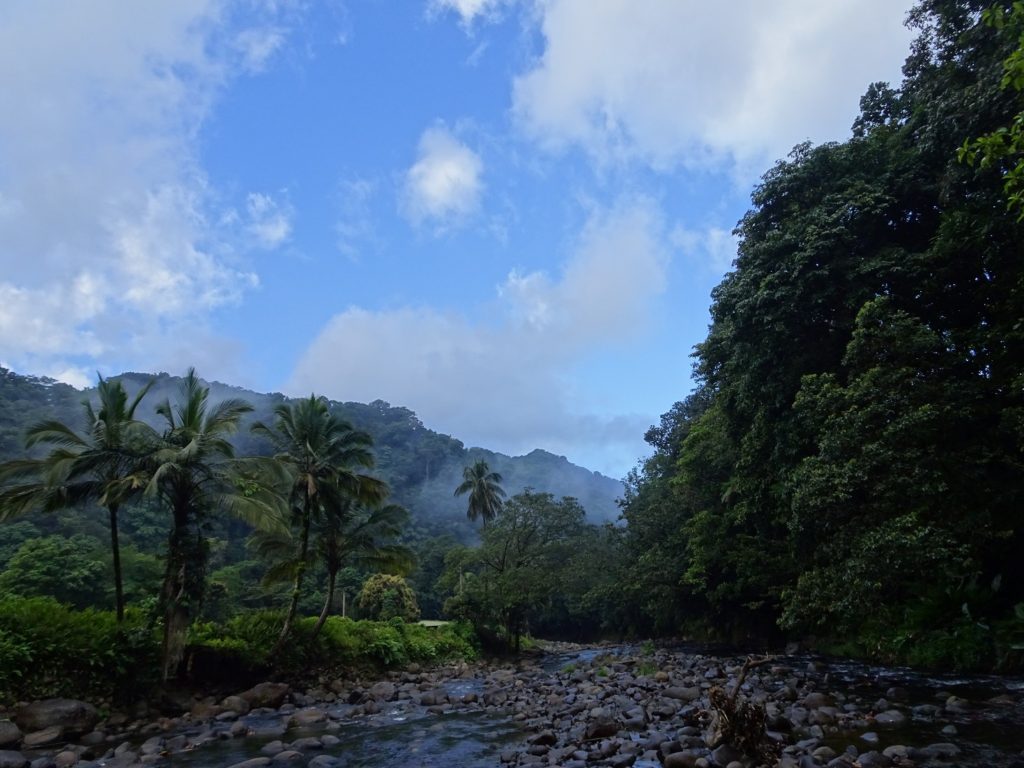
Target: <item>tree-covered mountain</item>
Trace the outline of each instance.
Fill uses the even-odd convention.
[[[503,487],[510,496],[525,489],[577,498],[593,522],[612,521],[618,517],[617,499],[622,495],[621,482],[572,464],[566,458],[537,449],[524,456],[513,457],[481,448],[466,448],[459,439],[427,429],[413,411],[378,400],[368,404],[330,402],[332,411],[373,437],[377,474],[391,486],[391,500],[409,509],[415,527],[428,536],[447,532],[462,540],[474,538],[474,528],[466,519],[466,501],[453,495],[466,465],[483,458],[503,479]],[[24,375],[0,368],[0,462],[23,454],[24,430],[42,419],[57,419],[73,425],[81,418],[80,402],[93,394],[92,390],[81,391],[47,378]],[[212,402],[239,397],[252,405],[254,410],[243,418],[241,428],[232,438],[239,455],[265,455],[272,449],[266,441],[250,433],[249,426],[257,421],[272,422],[274,406],[291,400],[280,393],[261,393],[216,382],[209,383]],[[154,406],[166,399],[174,399],[181,382],[180,376],[130,372],[111,378],[122,381],[131,397],[152,380],[152,386],[136,416],[159,429],[162,425]]]

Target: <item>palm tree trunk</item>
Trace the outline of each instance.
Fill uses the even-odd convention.
[[[280,634],[271,653],[271,657],[276,656],[281,650],[290,635],[301,593],[301,588],[307,561],[311,518],[308,499],[307,501],[303,521],[299,560],[293,584],[293,589],[288,612]]]
[[[330,612],[331,607],[333,603],[337,571],[332,569],[329,573],[327,596],[322,610],[317,622],[312,631],[312,639],[315,639],[323,626]]]
[[[172,531],[168,543],[167,566],[161,598],[164,609],[164,633],[162,653],[162,678],[164,682],[177,677],[184,651],[188,628],[190,623],[188,579],[189,555],[188,548],[187,511],[177,510],[173,512],[174,519]]]
[[[115,593],[116,619],[119,625],[123,622],[125,609],[122,578],[122,571],[119,547],[118,526],[118,504],[111,504],[108,508],[110,523],[111,546]]]

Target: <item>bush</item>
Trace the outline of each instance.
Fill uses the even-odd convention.
[[[387,574],[376,574],[367,579],[357,599],[357,606],[368,618],[387,621],[393,618],[399,618],[412,623],[419,619],[420,613],[415,594],[405,579],[399,576]]]
[[[137,611],[128,610],[123,625],[118,626],[114,612],[89,609],[77,612],[51,598],[27,598],[8,596],[0,599],[0,700],[6,701],[57,696],[77,698],[105,698],[129,699],[149,691],[156,684],[160,644],[158,634],[146,624],[145,617]]]
[[[190,637],[190,652],[198,656],[220,655],[225,666],[244,665],[252,672],[270,667],[282,672],[304,672],[313,667],[353,666],[391,667],[411,662],[430,663],[454,659],[474,659],[478,654],[476,635],[468,624],[450,624],[436,627],[408,624],[396,617],[387,622],[358,621],[345,617],[329,617],[315,640],[312,635],[316,620],[312,617],[299,620],[294,624],[292,638],[279,655],[271,659],[269,654],[275,643],[283,620],[283,614],[271,611],[255,611],[238,615],[222,625],[207,623],[193,625]]]

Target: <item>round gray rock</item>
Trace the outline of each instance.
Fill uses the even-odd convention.
[[[19,709],[15,718],[17,725],[24,731],[39,731],[55,726],[62,727],[67,735],[79,735],[91,732],[100,718],[96,708],[86,702],[70,699],[56,698],[34,702]]]

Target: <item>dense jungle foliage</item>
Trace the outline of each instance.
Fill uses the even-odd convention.
[[[802,145],[765,174],[737,231],[740,241],[734,268],[714,291],[709,334],[694,352],[697,388],[646,435],[655,452],[630,475],[624,510],[633,569],[624,586],[643,609],[639,624],[666,632],[685,624],[735,638],[780,633],[818,636],[853,650],[934,665],[1019,664],[1024,538],[1024,235],[1011,184],[1020,162],[1019,148],[989,162],[962,162],[961,146],[1015,124],[1024,104],[1017,80],[1005,81],[1004,70],[1020,63],[1021,4],[999,3],[982,18],[987,2],[924,0],[908,17],[917,34],[899,90],[878,82],[868,87],[850,141],[819,146]]]

